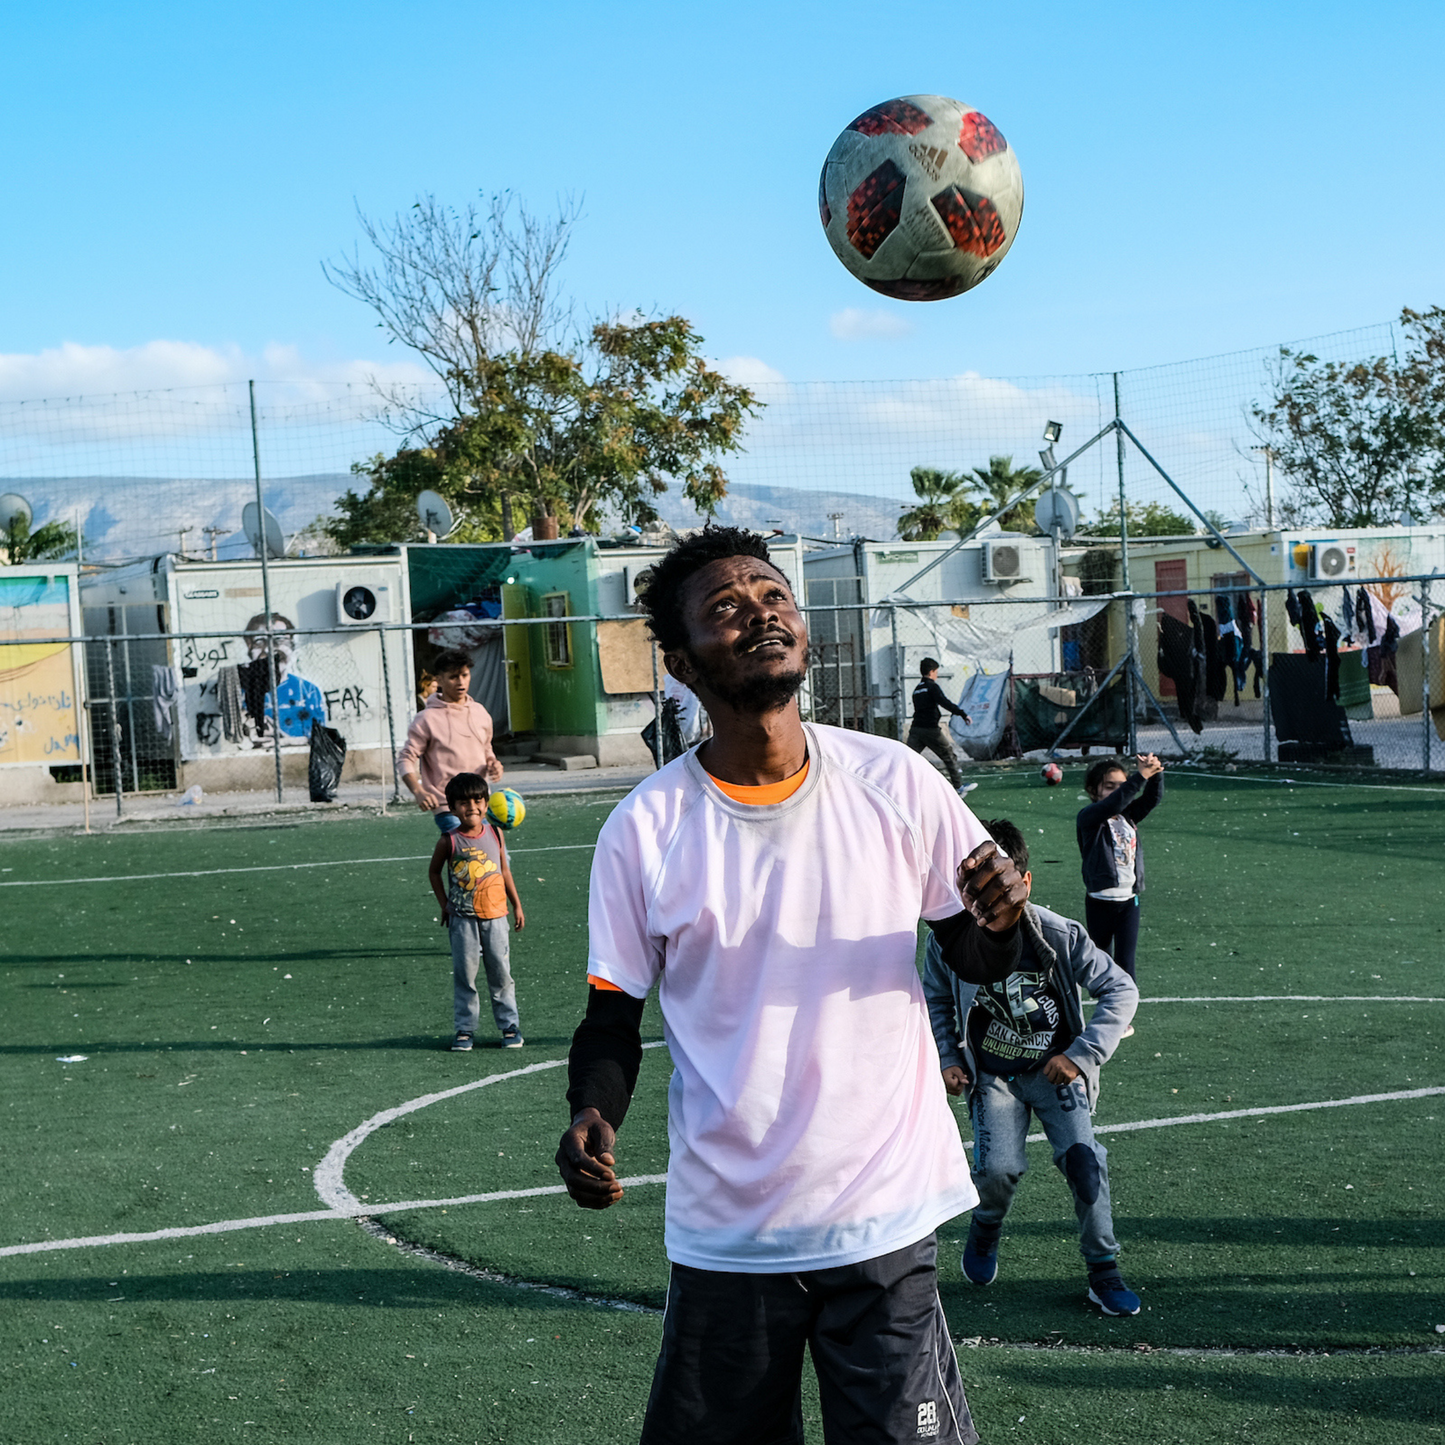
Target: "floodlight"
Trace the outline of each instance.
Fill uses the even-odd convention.
[[[1051,446],[1060,439],[1062,431],[1062,424],[1051,420],[1046,423],[1042,439]]]

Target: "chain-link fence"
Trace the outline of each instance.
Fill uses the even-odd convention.
[[[1266,463],[1250,410],[1274,397],[1277,345],[1165,366],[1090,374],[1004,378],[971,373],[927,380],[802,383],[772,377],[749,382],[763,406],[746,427],[742,451],[725,460],[732,487],[718,514],[725,521],[824,538],[895,538],[902,513],[918,502],[909,477],[914,467],[966,472],[1002,455],[1019,467],[1033,465],[1046,420],[1063,426],[1062,454],[1119,415],[1202,510],[1242,523],[1264,521]],[[222,559],[250,556],[241,510],[256,497],[256,475],[294,555],[313,553],[327,544],[314,525],[348,488],[367,489],[350,469],[400,444],[399,416],[446,406],[424,387],[386,400],[372,386],[259,381],[27,401],[0,401],[0,485],[29,499],[38,523],[55,520],[80,528],[86,562],[106,565],[162,553]],[[1119,495],[1121,478],[1107,448],[1099,448],[1072,468],[1067,483],[1082,497],[1087,521],[1105,518]],[[1396,351],[1396,329],[1384,324],[1291,343],[1323,360],[1355,361]],[[1131,506],[1178,509],[1177,499],[1141,457],[1129,452],[1122,486]],[[675,527],[701,521],[675,490],[658,500],[659,512]]]
[[[865,599],[861,577],[823,578],[806,589],[812,655],[803,711],[816,722],[903,737],[922,657],[938,658],[945,691],[969,716],[951,719],[954,744],[973,761],[1140,752],[1215,766],[1274,763],[1431,771],[1445,762],[1445,596],[1430,576],[1374,578],[1308,591],[1229,572],[1204,589],[1067,597],[915,602]],[[127,796],[148,792],[275,790],[278,798],[325,800],[342,781],[372,784],[382,807],[398,799],[396,759],[419,705],[411,639],[476,625],[445,622],[244,633],[166,631],[164,608],[138,603],[83,608],[84,635],[0,640],[0,676],[12,648],[69,647],[80,659],[77,694],[52,699],[76,746],[49,769],[56,782],[87,782],[86,795],[123,813]],[[568,628],[568,648],[584,668],[597,656],[599,624],[639,624],[632,612],[504,619],[488,623],[500,655],[543,656],[542,631]],[[660,711],[665,673],[658,663],[640,700],[648,720]],[[508,730],[506,692],[493,700],[500,735],[526,758],[526,736]],[[665,760],[654,732],[648,738],[654,766]],[[520,628],[531,634],[531,647],[516,645]]]

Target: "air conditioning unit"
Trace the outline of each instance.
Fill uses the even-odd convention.
[[[368,626],[391,621],[391,593],[388,583],[343,581],[336,585],[337,622],[343,626]]]
[[[1023,539],[984,540],[982,553],[983,579],[988,582],[1007,583],[1032,580],[1029,576],[1029,566],[1034,549],[1027,546]]]
[[[1314,544],[1311,551],[1310,568],[1311,579],[1317,581],[1341,581],[1356,576],[1356,546],[1335,542]]]

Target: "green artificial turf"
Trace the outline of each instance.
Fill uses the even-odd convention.
[[[562,1058],[585,997],[587,848],[614,798],[533,798],[513,858],[529,922],[512,947],[527,1048],[450,1053],[450,962],[425,877],[435,832],[425,816],[0,841],[0,881],[61,880],[58,886],[0,888],[5,1245],[320,1210],[311,1174],[332,1142],[378,1112],[458,1084]],[[1442,1096],[1105,1134],[1124,1272],[1147,1306],[1136,1320],[1108,1320],[1087,1309],[1066,1187],[1039,1144],[1004,1233],[999,1281],[986,1291],[963,1286],[955,1264],[967,1218],[940,1230],[943,1291],[964,1368],[985,1440],[1438,1439],[1439,1353],[1337,1353],[1438,1349],[1445,1317],[1439,1216]],[[229,1432],[254,1439],[543,1441],[635,1435],[657,1342],[658,1318],[482,1281],[387,1246],[347,1221],[327,1220],[146,1243],[0,1258],[0,1440],[168,1441]],[[1445,790],[1333,788],[1178,775],[1143,833],[1149,872],[1138,973],[1145,998],[1324,994],[1325,1002],[1147,1003],[1105,1075],[1098,1125],[1445,1086],[1440,1003],[1339,1003],[1340,994],[1445,996],[1438,875]],[[665,1287],[661,1186],[637,1185],[615,1210],[585,1215],[559,1195],[384,1213],[393,1234],[506,1275],[656,1307]],[[346,1184],[369,1205],[552,1186],[566,1072],[558,1067],[482,1087],[403,1116],[365,1139],[347,1163]],[[1025,773],[990,778],[971,800],[980,816],[1011,816],[1030,837],[1037,902],[1077,915],[1082,905],[1073,827],[1080,771],[1050,790]],[[618,1154],[625,1175],[664,1172],[666,1050],[649,1050]],[[662,1036],[655,1004],[648,1004],[644,1036]],[[1220,1354],[1304,1349],[1329,1355]]]

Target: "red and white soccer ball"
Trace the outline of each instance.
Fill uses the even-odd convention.
[[[943,96],[915,95],[890,100],[863,113],[840,134],[824,162],[819,191],[820,216],[830,244],[843,265],[870,288],[899,300],[930,301],[956,296],[980,283],[999,265],[1016,235],[1023,208],[1023,185],[1016,156],[999,130],[978,110]]]
[[[1063,770],[1057,763],[1049,762],[1041,768],[1041,777],[1048,786],[1057,786],[1063,780]]]

